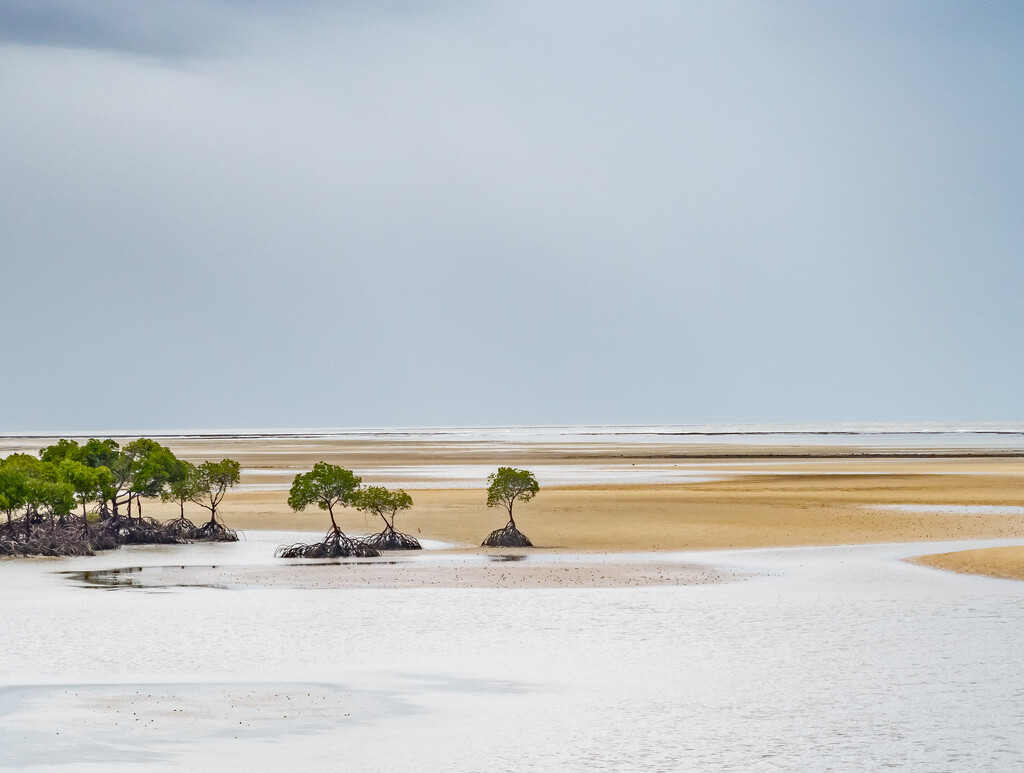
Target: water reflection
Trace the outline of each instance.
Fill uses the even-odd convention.
[[[165,591],[169,588],[158,588],[146,581],[162,571],[165,567],[128,567],[106,570],[67,571],[59,573],[84,587],[96,588],[104,590],[115,590],[128,588],[145,590],[149,592]],[[187,581],[178,583],[173,587],[192,588],[213,588],[225,590],[233,587],[227,584],[220,584]],[[202,568],[216,569],[216,565]],[[185,565],[175,568],[186,569]]]

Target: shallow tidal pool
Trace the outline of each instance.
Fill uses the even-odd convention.
[[[1015,770],[1024,767],[1024,675],[1018,665],[1019,642],[1024,634],[1024,583],[956,575],[901,562],[904,556],[1004,544],[1008,541],[763,550],[674,554],[674,560],[725,567],[750,575],[742,581],[680,587],[535,589],[442,589],[111,588],[83,583],[66,572],[139,566],[273,562],[272,550],[290,535],[253,533],[241,544],[127,548],[90,559],[0,561],[0,767],[40,770],[305,769],[464,771],[631,770]]]

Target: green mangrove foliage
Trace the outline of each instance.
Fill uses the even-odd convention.
[[[237,539],[216,517],[216,508],[227,490],[239,481],[239,464],[233,461],[207,462],[197,467],[176,458],[171,450],[152,439],[142,438],[127,443],[123,448],[113,439],[90,439],[82,445],[71,439],[63,439],[39,451],[39,455],[13,454],[0,460],[0,508],[7,520],[0,523],[0,555],[91,555],[95,550],[115,548],[123,544],[173,543],[199,539]],[[156,498],[181,502],[181,518],[166,524],[142,515],[143,500]],[[197,529],[184,516],[184,502],[193,501],[211,510],[211,522]]]
[[[298,512],[313,504],[329,512],[332,530],[340,531],[334,516],[334,507],[345,507],[353,503],[362,480],[350,470],[334,465],[318,461],[309,473],[296,475],[289,492],[288,503],[292,510]]]

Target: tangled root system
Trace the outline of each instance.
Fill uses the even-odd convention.
[[[416,538],[410,535],[388,529],[380,533],[372,535],[367,537],[363,540],[365,544],[379,551],[400,550],[420,550],[422,547]]]
[[[95,529],[87,532],[83,531],[83,535],[88,542],[93,551],[118,549],[120,545],[115,536],[105,530]]]
[[[66,519],[62,522],[46,523],[31,523],[22,519],[0,530],[0,556],[37,556],[60,557],[90,556],[99,550],[117,549],[121,544],[116,535],[103,528],[87,529],[77,520]]]
[[[165,523],[164,529],[168,533],[187,541],[193,533],[198,529],[188,518],[181,517]]]
[[[152,518],[135,519],[118,517],[110,519],[104,523],[102,530],[115,538],[120,545],[169,544],[181,544],[188,541],[169,532],[164,524]]]
[[[222,542],[231,542],[238,541],[237,533],[215,520],[211,520],[202,526],[197,528],[194,527],[189,535],[189,539],[195,541]]]
[[[279,547],[275,553],[275,557],[286,558],[312,558],[316,559],[342,557],[375,557],[380,555],[379,550],[371,546],[362,540],[349,537],[339,530],[332,529],[321,542],[311,544],[299,543],[292,545]]]
[[[532,542],[510,522],[504,528],[493,531],[483,542],[481,546],[488,547],[533,547]]]
[[[87,527],[77,518],[64,517],[49,521],[35,514],[30,517],[22,517],[0,526],[0,556],[44,556],[65,557],[94,555],[95,551],[116,549],[122,545],[183,544],[193,541],[237,541],[238,535],[219,522],[212,521],[197,528],[189,519],[181,518],[165,523],[149,518],[109,517],[97,524]]]
[[[94,555],[94,550],[88,540],[84,539],[80,531],[55,525],[41,524],[18,530],[5,530],[0,539],[0,555],[11,556],[43,556],[58,557]]]

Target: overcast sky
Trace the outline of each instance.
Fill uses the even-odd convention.
[[[795,422],[1024,419],[1024,6],[1016,2],[402,2],[179,0],[0,0],[0,431],[593,423]]]

